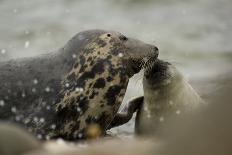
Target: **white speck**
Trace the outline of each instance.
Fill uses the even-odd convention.
[[[30,121],[29,117],[28,119],[27,117],[24,121],[24,124],[28,124]]]
[[[149,114],[148,113],[147,118],[151,118],[151,115]]]
[[[30,33],[29,30],[25,30],[24,32],[25,34],[29,34]]]
[[[16,13],[19,11],[17,9],[13,9],[13,12]]]
[[[119,57],[123,57],[123,54],[121,53],[118,54]]]
[[[48,110],[52,109],[51,108],[49,105],[45,108]]]
[[[38,118],[36,117],[34,117],[33,120],[34,122],[38,122]]]
[[[28,41],[26,41],[24,45],[25,48],[28,48],[30,46],[30,42]]]
[[[25,92],[23,92],[22,95],[23,99],[26,95]]]
[[[40,118],[39,122],[40,121],[42,123],[46,122],[45,121],[45,119],[44,118]]]
[[[80,112],[81,110],[80,106],[79,108],[78,106],[77,111]]]
[[[50,92],[50,88],[48,87],[46,87],[45,90],[46,92]]]
[[[68,88],[70,86],[69,83],[66,83],[65,86],[66,87]]]
[[[74,54],[71,56],[75,59],[77,57],[76,54]]]
[[[45,100],[44,102],[43,100],[42,105],[45,106],[46,104]]]
[[[164,120],[164,117],[160,117],[159,120],[161,122],[165,121]]]
[[[81,93],[82,92],[85,90],[82,88],[79,89]]]
[[[38,80],[36,79],[34,79],[33,82],[35,85],[38,84]]]
[[[11,110],[11,112],[16,113],[17,110],[16,107],[12,107]]]
[[[47,134],[45,138],[47,139],[45,140],[50,140],[50,136],[48,135]]]
[[[38,134],[37,137],[38,139],[42,139],[42,135],[40,134]]]
[[[56,127],[55,123],[54,125],[53,123],[51,126],[51,130],[52,128],[54,130]]]
[[[80,138],[83,136],[82,133],[79,133],[78,136]]]
[[[0,105],[2,108],[5,104],[4,100],[0,100]]]
[[[60,139],[57,139],[56,143],[57,141],[57,144],[61,145],[65,144],[65,141],[63,139],[59,138]]]
[[[35,93],[36,92],[36,88],[32,88],[32,92]]]
[[[15,119],[16,121],[20,121],[20,116],[16,116]]]
[[[171,99],[169,102],[170,105],[173,105],[173,101]]]
[[[182,112],[179,110],[177,110],[176,113],[178,115]]]
[[[3,48],[1,51],[1,54],[5,54],[6,52],[5,48],[4,50]]]

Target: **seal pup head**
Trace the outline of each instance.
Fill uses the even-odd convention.
[[[173,65],[169,63],[159,59],[155,59],[152,57],[145,62],[144,67],[144,73],[143,84],[147,86],[145,87],[153,87],[153,89],[157,89],[158,88],[171,86],[174,82],[175,84],[179,81],[182,80],[183,76],[182,75]]]
[[[120,33],[112,31],[93,30],[91,31],[83,32],[74,37],[69,43],[67,48],[69,53],[75,53],[76,55],[74,64],[71,70],[67,74],[62,83],[62,90],[60,93],[60,99],[57,105],[57,111],[64,123],[61,126],[60,132],[66,139],[79,138],[84,136],[78,137],[87,127],[94,123],[99,124],[100,129],[105,130],[112,120],[118,109],[123,99],[129,79],[134,74],[140,71],[143,58],[151,55],[157,59],[158,53],[158,48],[152,45],[147,44],[137,40],[128,38]],[[74,38],[82,38],[81,48],[73,45],[76,39]]]
[[[146,135],[154,135],[157,129],[162,123],[164,121],[174,114],[178,115],[185,112],[190,111],[198,107],[199,104],[204,103],[199,96],[175,66],[167,62],[157,59],[153,60],[151,58],[147,60],[144,66],[143,88],[144,90],[144,101],[139,120],[137,124],[138,130],[141,134]]]

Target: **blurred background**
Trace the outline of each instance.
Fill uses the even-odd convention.
[[[231,68],[232,61],[232,22],[231,18],[232,12],[232,1],[230,0],[170,0],[22,0],[18,1],[14,0],[0,0],[0,61],[4,61],[13,58],[33,56],[59,49],[73,36],[80,31],[91,29],[103,29],[119,31],[129,37],[133,37],[158,46],[160,50],[160,58],[168,61],[176,65],[190,81],[201,94],[210,91],[206,89],[213,88],[213,83],[208,81],[224,74]],[[142,94],[141,81],[138,76],[135,80],[130,83],[125,101],[130,98],[137,95]],[[132,132],[132,125],[129,124],[129,128],[122,127],[119,131]]]

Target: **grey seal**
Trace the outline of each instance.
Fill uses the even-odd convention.
[[[18,123],[25,127],[40,139],[47,139],[60,137],[69,140],[83,139],[88,137],[87,133],[93,133],[93,129],[87,130],[92,126],[98,128],[99,132],[95,132],[100,135],[104,135],[105,131],[113,119],[122,101],[130,77],[141,69],[141,63],[143,58],[149,56],[158,57],[158,48],[153,45],[147,44],[138,40],[127,37],[118,32],[101,30],[90,30],[79,33],[69,40],[65,46],[58,51],[35,57],[12,60],[0,63],[0,119]]]

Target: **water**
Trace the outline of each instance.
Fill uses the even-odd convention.
[[[29,56],[33,56],[55,50],[61,47],[74,35],[78,32],[89,29],[105,29],[118,31],[123,33],[128,36],[133,37],[158,46],[160,50],[160,58],[167,60],[176,65],[192,81],[194,81],[211,78],[230,69],[232,62],[232,46],[231,42],[232,38],[232,22],[231,18],[232,12],[232,1],[228,0],[220,0],[216,1],[208,0],[196,0],[192,1],[176,0],[81,0],[22,0],[18,3],[14,0],[0,0],[0,61],[6,60],[13,58]],[[130,86],[126,99],[142,94],[141,83],[138,79],[129,84]],[[132,131],[132,125],[129,125],[128,133]],[[137,88],[132,90],[131,85],[135,84]],[[124,127],[120,131],[128,129]]]

